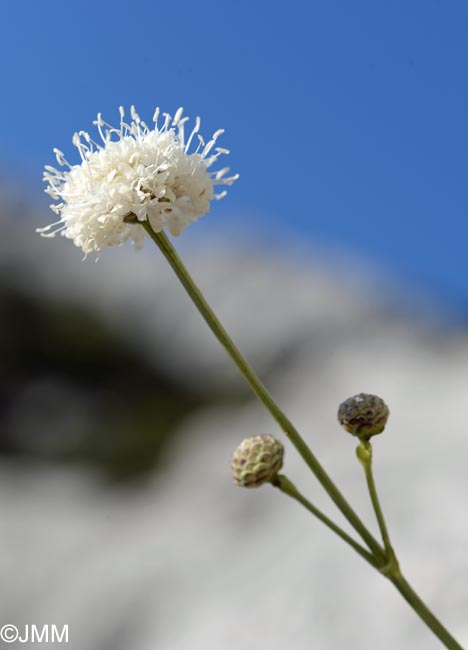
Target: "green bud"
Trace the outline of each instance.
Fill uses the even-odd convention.
[[[254,488],[272,480],[281,468],[283,464],[284,447],[280,441],[270,435],[265,434],[254,436],[243,440],[234,453],[231,463],[231,472],[236,484],[243,487]]]
[[[361,393],[348,399],[340,405],[338,412],[338,419],[341,425],[351,434],[365,440],[374,435],[379,434],[384,430],[389,414],[389,409],[383,400],[378,396]]]

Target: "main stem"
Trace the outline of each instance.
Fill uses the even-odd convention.
[[[414,590],[401,573],[397,572],[395,576],[388,576],[390,580],[403,597],[422,620],[449,650],[464,650],[463,648],[434,615]]]
[[[159,248],[171,266],[197,308],[210,328],[233,361],[248,384],[257,397],[261,401],[290,440],[330,497],[350,523],[361,536],[376,557],[384,561],[385,557],[384,550],[362,522],[333,482],[293,425],[279,407],[236,346],[210,307],[194,282],[182,261],[166,236],[163,232],[155,233],[147,220],[140,223]]]
[[[293,425],[281,410],[234,343],[206,301],[171,244],[163,232],[155,233],[148,222],[140,222],[161,251],[171,266],[197,308],[208,325],[235,364],[254,393],[267,409],[294,446],[330,497],[353,527],[367,544],[380,568],[387,559],[387,553],[368,530],[333,482]],[[426,606],[402,575],[397,567],[390,573],[383,573],[388,577],[412,608],[449,650],[464,650]],[[128,221],[133,220],[131,216]]]

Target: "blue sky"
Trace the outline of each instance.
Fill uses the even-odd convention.
[[[150,121],[155,105],[172,113],[181,104],[189,115],[202,117],[202,132],[207,136],[220,127],[227,129],[220,145],[231,148],[230,165],[242,178],[199,228],[265,228],[273,238],[286,236],[356,252],[404,281],[430,292],[449,307],[468,312],[467,212],[468,208],[468,3],[464,0],[353,0],[293,1],[278,3],[249,0],[154,2],[24,1],[3,4],[0,28],[1,81],[5,99],[0,103],[0,167],[11,177],[24,178],[33,192],[41,187],[42,164],[53,163],[52,148],[57,146],[73,159],[72,135],[75,130],[88,129],[99,110],[111,122],[118,120],[117,106],[135,104],[140,114]]]

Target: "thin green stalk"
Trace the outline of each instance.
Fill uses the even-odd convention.
[[[396,561],[396,557],[392,547],[388,530],[380,503],[373,475],[372,463],[373,457],[373,451],[371,442],[362,440],[356,451],[359,459],[364,469],[367,484],[371,500],[376,517],[389,561]]]
[[[148,222],[144,220],[141,224],[163,254],[169,263],[195,305],[210,328],[233,361],[248,384],[257,397],[264,405],[290,440],[330,497],[350,523],[366,543],[376,557],[385,560],[385,554],[383,549],[348,503],[293,425],[279,407],[236,346],[208,304],[193,280],[185,266],[170,242],[163,232],[155,233]]]
[[[349,545],[362,557],[375,568],[379,570],[379,565],[373,555],[358,543],[302,495],[291,481],[284,475],[277,475],[271,482],[273,486],[277,487],[285,494],[296,500],[337,535]]]

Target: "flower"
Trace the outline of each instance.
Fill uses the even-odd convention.
[[[257,487],[274,479],[283,464],[284,448],[281,441],[268,434],[263,434],[250,437],[243,440],[234,452],[231,463],[231,473],[235,482],[238,486],[252,488]]]
[[[231,185],[239,175],[227,176],[228,166],[215,172],[208,170],[219,156],[230,151],[215,146],[217,139],[224,131],[217,130],[207,144],[199,134],[200,122],[198,116],[190,135],[186,140],[184,129],[189,117],[183,117],[183,109],[179,108],[174,117],[166,113],[162,113],[163,123],[158,127],[159,107],[153,115],[154,129],[143,122],[132,105],[130,123],[124,122],[125,110],[120,106],[120,128],[116,129],[105,122],[99,113],[94,123],[103,143],[98,145],[84,130],[74,134],[73,141],[81,156],[81,164],[70,165],[61,151],[54,149],[58,164],[69,169],[58,170],[50,166],[45,166],[44,179],[48,184],[46,192],[59,203],[51,205],[51,209],[61,217],[58,221],[44,228],[37,229],[43,236],[52,237],[58,233],[71,240],[87,254],[107,246],[122,245],[129,239],[140,249],[146,233],[138,222],[148,221],[155,232],[160,232],[166,227],[172,235],[179,235],[191,221],[195,221],[209,211],[211,200],[222,198],[227,192],[214,193],[216,185]],[[194,153],[188,153],[194,138],[199,142]],[[129,218],[137,219],[135,223],[127,223]]]

